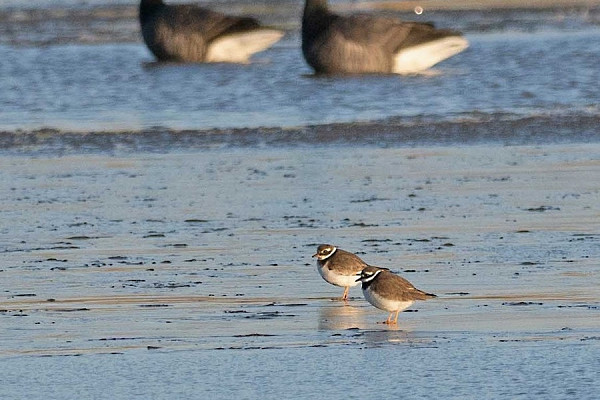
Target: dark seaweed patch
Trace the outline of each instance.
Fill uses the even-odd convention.
[[[368,224],[363,222],[359,222],[357,223],[353,223],[348,226],[359,227],[376,227],[380,225],[376,224]]]
[[[229,229],[230,228],[223,227],[219,227],[217,228],[212,228],[203,230],[202,233],[213,233],[225,231]]]
[[[561,308],[584,308],[592,310],[596,310],[600,309],[600,306],[594,305],[583,304],[579,304],[577,305],[560,305],[556,307]]]
[[[295,317],[295,315],[291,314],[286,314],[282,312],[278,311],[274,311],[270,312],[260,312],[246,316],[245,317],[245,318],[252,319],[271,319],[281,317]]]
[[[233,335],[232,337],[238,338],[251,337],[272,337],[277,336],[279,335],[270,334],[252,333],[248,334],[243,334]]]
[[[444,294],[448,295],[465,296],[471,294],[468,292],[449,292]]]
[[[81,248],[79,246],[69,245],[63,245],[61,246],[57,246],[49,247],[49,250],[64,250],[77,249]]]
[[[140,307],[147,308],[156,308],[165,307],[169,307],[172,305],[166,304],[142,304],[138,306]]]
[[[167,288],[172,289],[177,288],[192,287],[191,283],[176,283],[174,282],[164,283],[157,282],[153,284],[154,288]]]
[[[538,206],[540,207],[535,207],[527,208],[526,211],[533,212],[538,212],[555,211],[559,211],[560,209],[559,207],[547,206]]]
[[[391,199],[385,198],[379,198],[375,196],[374,196],[366,199],[351,200],[350,203],[367,203],[379,201],[387,201]]]
[[[143,236],[143,238],[164,238],[165,236],[164,234],[160,233],[150,233],[148,234]]]
[[[43,354],[38,357],[40,357],[44,358],[57,357],[78,357],[84,355],[81,353],[77,353],[75,354]]]
[[[116,341],[135,340],[139,340],[148,339],[144,337],[105,337],[107,338],[91,339],[89,340],[92,341]]]

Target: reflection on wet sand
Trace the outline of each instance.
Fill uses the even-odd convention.
[[[359,329],[363,329],[366,325],[365,317],[366,311],[366,307],[360,302],[352,299],[348,302],[337,301],[323,302],[319,305],[319,313],[318,330],[336,330]]]
[[[334,331],[332,335],[344,339],[341,343],[351,344],[370,348],[386,346],[397,344],[408,344],[412,346],[436,346],[435,339],[426,333],[420,334],[414,331],[415,324],[400,320],[397,325],[390,325],[374,322],[369,305],[362,301],[354,300],[346,304],[342,302],[322,302],[319,306],[319,317],[318,330],[323,331]]]

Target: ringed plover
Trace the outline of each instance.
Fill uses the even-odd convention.
[[[389,324],[397,324],[398,313],[411,306],[415,300],[424,300],[436,297],[434,294],[427,293],[415,288],[409,281],[391,272],[386,268],[381,268],[373,266],[367,266],[358,274],[359,276],[356,282],[362,282],[362,289],[365,299],[371,304],[377,308],[390,312],[388,319],[382,323]],[[395,318],[392,322],[392,316],[395,312]]]
[[[364,261],[354,254],[343,250],[329,244],[322,244],[318,246],[316,254],[311,257],[317,257],[317,269],[324,280],[331,284],[345,288],[342,298],[342,300],[347,300],[348,296],[349,288],[358,285],[356,277],[367,265]]]

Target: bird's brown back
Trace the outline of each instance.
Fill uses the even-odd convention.
[[[422,291],[414,287],[412,283],[402,277],[384,269],[371,284],[373,290],[381,294],[385,297],[400,301],[425,300],[436,296],[432,294]]]
[[[350,252],[345,251],[338,248],[334,254],[328,259],[323,261],[328,263],[328,268],[336,271],[341,274],[346,275],[355,275],[362,271],[367,265],[361,258],[354,254]]]

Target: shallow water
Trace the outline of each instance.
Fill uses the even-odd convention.
[[[470,11],[433,11],[420,16],[403,13],[399,15],[411,19],[432,20],[440,26],[455,27],[464,31],[472,46],[468,50],[442,63],[429,74],[408,77],[386,76],[315,78],[301,56],[299,32],[300,4],[283,3],[252,8],[254,14],[287,30],[286,36],[274,47],[256,56],[249,66],[156,64],[140,39],[134,5],[121,5],[97,7],[80,5],[70,11],[57,6],[26,10],[8,7],[1,15],[6,22],[0,46],[0,88],[0,130],[7,131],[53,128],[65,131],[141,131],[157,126],[169,129],[203,130],[211,128],[288,127],[305,125],[378,120],[392,117],[410,121],[417,118],[439,121],[477,120],[499,113],[522,119],[564,114],[575,119],[593,117],[597,123],[599,117],[600,91],[596,90],[600,78],[597,66],[600,61],[600,8],[573,8],[533,11],[509,10],[494,12]],[[243,3],[232,10],[243,10]]]
[[[122,398],[139,397],[162,398],[207,396],[212,399],[276,399],[283,395],[293,398],[325,397],[333,399],[357,399],[371,396],[376,392],[380,397],[469,399],[485,398],[548,399],[582,398],[594,400],[598,387],[594,373],[582,365],[593,365],[597,360],[588,342],[557,346],[555,342],[513,344],[488,342],[483,340],[448,342],[443,339],[431,345],[403,343],[399,341],[394,347],[377,347],[360,349],[343,347],[327,348],[291,348],[283,352],[279,349],[211,352],[201,351],[167,353],[160,351],[135,351],[125,355],[108,355],[93,357],[31,358],[19,361],[18,368],[7,368],[6,376],[10,382],[20,372],[40,369],[33,382],[53,382],[44,389],[44,398],[70,398],[75,394],[84,396],[93,393],[95,398]],[[32,384],[19,389],[19,393],[29,396],[39,395]],[[557,359],[549,361],[542,355],[552,351]]]

